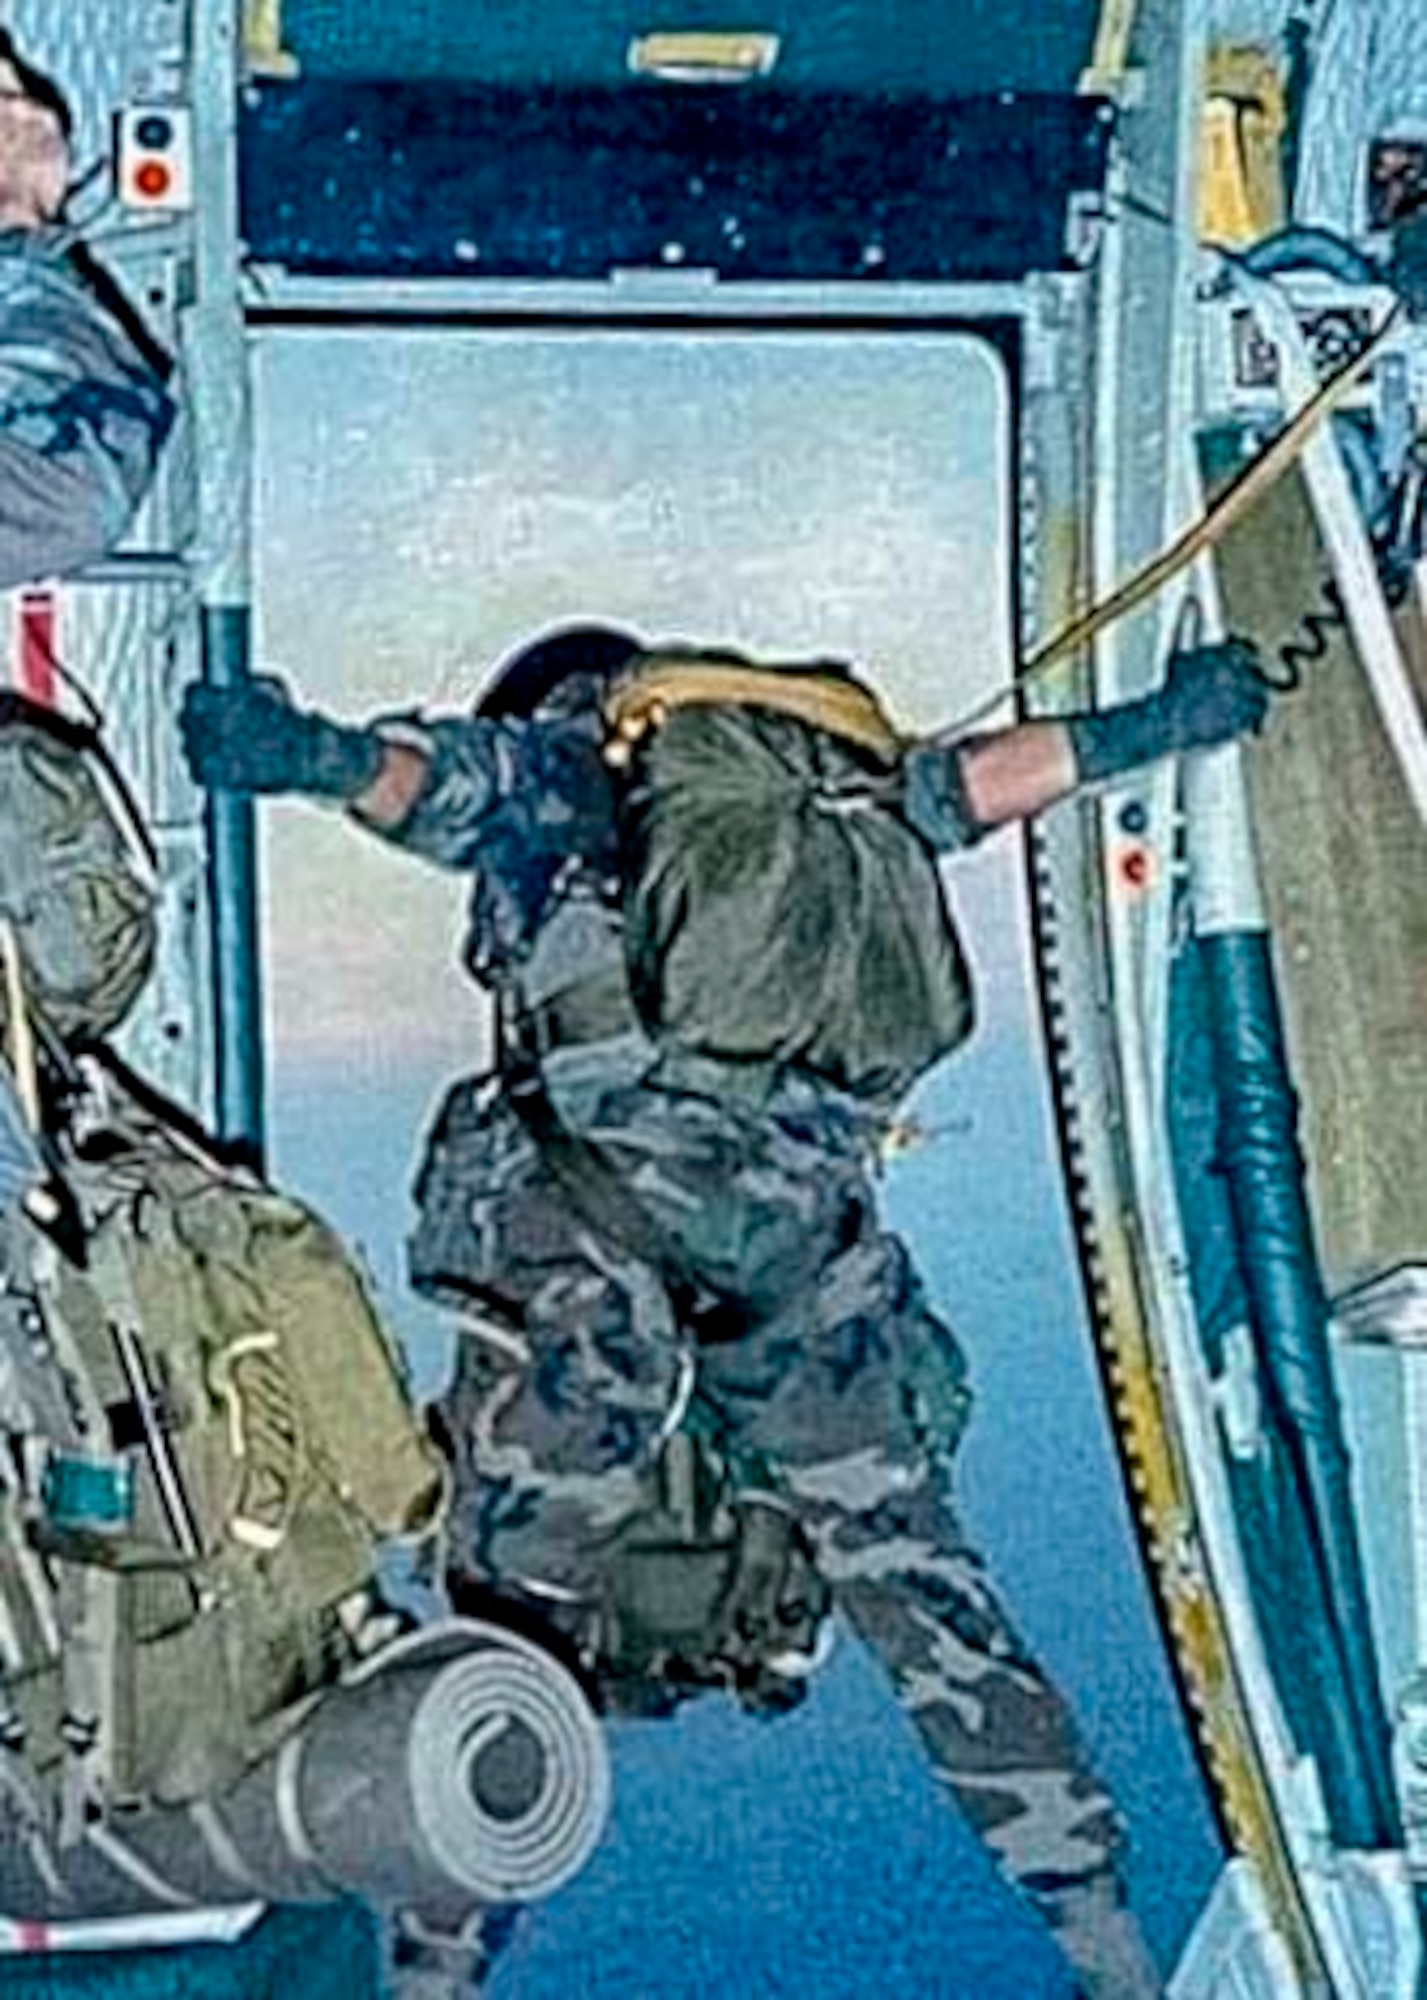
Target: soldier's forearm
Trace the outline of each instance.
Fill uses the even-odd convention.
[[[492,811],[523,782],[514,746],[503,740],[502,726],[478,717],[427,717],[406,713],[379,718],[364,733],[381,753],[373,777],[348,802],[348,812],[361,825],[410,854],[439,868],[461,872],[482,867]]]
[[[410,742],[388,740],[384,745],[381,763],[375,778],[368,787],[349,802],[348,809],[355,818],[377,831],[385,833],[397,831],[409,818],[427,783],[431,763],[425,752]]]
[[[1060,721],[1022,723],[971,742],[959,750],[962,786],[969,816],[978,829],[990,829],[1034,815],[1074,790],[1079,776],[1070,732]]]
[[[913,827],[938,851],[951,852],[968,847],[1000,826],[1032,816],[1071,792],[1079,779],[1070,730],[1058,721],[1024,723],[946,746],[929,745],[913,750],[906,760],[907,783],[905,809]]]

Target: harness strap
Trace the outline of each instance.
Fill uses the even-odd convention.
[[[607,761],[618,769],[627,764],[640,740],[680,707],[733,705],[760,708],[786,716],[893,761],[911,741],[897,730],[874,695],[865,687],[831,669],[756,666],[719,655],[656,654],[645,656],[638,670],[615,685],[604,707],[612,735],[605,752]]]
[[[639,1021],[630,996],[626,972],[622,963],[584,977],[544,1001],[524,1009],[520,1017],[520,1048],[539,1059],[556,1051],[607,1040],[639,1028]]]
[[[505,1068],[509,1100],[577,1214],[598,1235],[659,1273],[668,1291],[677,1318],[682,1325],[695,1325],[716,1291],[695,1269],[680,1247],[633,1194],[597,1146],[567,1127],[552,1103],[536,1056],[523,1049]]]

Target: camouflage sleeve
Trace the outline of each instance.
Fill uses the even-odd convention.
[[[176,410],[164,385],[101,304],[45,245],[22,242],[0,256],[0,588],[73,572],[103,555],[120,540],[149,484]]]
[[[390,740],[410,744],[427,759],[427,777],[411,813],[387,838],[398,846],[442,868],[469,873],[495,864],[538,866],[538,859],[591,851],[591,835],[607,840],[614,821],[610,779],[589,723],[578,719],[498,721],[479,716],[430,719],[408,713],[379,720],[375,727]]]
[[[84,467],[46,456],[0,429],[0,589],[73,573],[102,556],[120,538],[129,513],[112,505],[103,480],[94,478]]]
[[[990,830],[977,822],[969,809],[961,761],[962,744],[944,747],[929,744],[912,749],[905,757],[903,768],[905,788],[903,806],[907,821],[936,852],[949,852],[972,846]]]

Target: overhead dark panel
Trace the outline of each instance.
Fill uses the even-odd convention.
[[[729,279],[1000,280],[1064,263],[1067,204],[1074,193],[1101,187],[1109,126],[1105,106],[1076,96],[939,99],[925,95],[795,95],[779,89],[691,90],[652,84],[531,92],[445,83],[385,84],[309,79],[250,92],[242,114],[243,228],[252,256],[302,273],[365,276],[604,278],[614,267],[707,266]]]
[[[1003,0],[771,0],[771,4],[724,0],[402,0],[283,0],[283,39],[308,75],[401,79],[446,78],[533,87],[616,84],[623,78],[626,48],[635,35],[674,30],[761,30],[779,34],[782,45],[775,75],[779,88],[800,92],[922,90],[941,96],[983,94],[1005,89],[1045,92],[1071,91],[1091,54],[1099,0],[1041,0],[1039,5],[1006,6]]]

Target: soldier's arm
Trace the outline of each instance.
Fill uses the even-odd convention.
[[[196,683],[186,690],[179,722],[184,750],[194,780],[207,789],[266,795],[293,794],[344,807],[359,825],[439,867],[461,871],[481,865],[485,845],[497,824],[508,839],[517,825],[532,839],[562,828],[573,838],[577,823],[609,818],[608,779],[596,736],[573,721],[497,719],[476,715],[430,718],[412,714],[380,718],[371,725],[349,726],[296,705],[281,682],[256,677],[229,688]]]
[[[120,540],[154,474],[156,459],[173,420],[174,406],[165,384],[172,366],[114,280],[86,252],[67,248],[58,228],[70,167],[68,108],[56,87],[25,63],[0,29],[0,354],[5,362],[0,390],[0,588],[71,573],[106,553]]]
[[[409,819],[428,782],[432,762],[425,750],[409,742],[389,740],[383,745],[380,761],[371,782],[349,802],[349,809],[355,818],[379,833],[390,834],[397,832]]]
[[[1079,779],[1073,741],[1069,728],[1063,722],[1036,722],[1018,725],[970,742],[960,753],[960,773],[969,817],[973,825],[989,829],[1034,815],[1074,790]]]
[[[116,539],[114,515],[104,483],[93,476],[93,468],[75,460],[50,456],[0,429],[0,591],[53,576],[67,576],[102,556]]]
[[[1051,721],[1023,723],[947,745],[930,744],[912,750],[905,759],[907,813],[913,824],[936,847],[947,850],[968,845],[1003,824],[1033,816],[1084,785],[1112,780],[1168,755],[1216,745],[1261,728],[1268,704],[1267,685],[1248,646],[1234,639],[1223,644],[1183,650],[1172,657],[1163,687],[1144,699]]]

